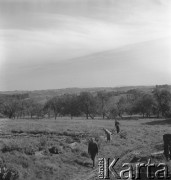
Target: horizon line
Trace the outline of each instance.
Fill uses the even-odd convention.
[[[20,90],[22,89],[14,90],[5,90],[7,91],[0,90],[0,93],[7,92],[15,92],[19,91],[18,92],[22,91],[26,92],[39,91],[50,91],[57,90],[72,89],[93,89],[98,88],[96,89],[101,88],[122,88],[126,87],[124,88],[129,87],[154,87],[158,85],[161,86],[168,85],[166,86],[171,86],[171,84],[156,84],[154,85],[129,85],[113,86],[103,86],[87,87],[72,87],[60,88],[42,89],[26,90]]]

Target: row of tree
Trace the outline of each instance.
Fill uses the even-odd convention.
[[[28,117],[32,118],[34,117],[38,118],[42,118],[46,116],[51,117],[55,117],[55,119],[59,116],[69,116],[72,118],[75,116],[85,116],[88,120],[88,118],[92,118],[92,119],[96,116],[100,116],[104,119],[114,119],[118,117],[123,118],[123,116],[141,115],[144,117],[149,117],[153,116],[160,117],[171,117],[171,94],[169,90],[168,86],[156,86],[152,92],[146,93],[142,91],[134,89],[121,94],[102,91],[94,93],[87,92],[83,92],[78,95],[74,94],[68,94],[54,97],[48,100],[43,104],[41,104],[30,98],[28,94],[2,96],[4,97],[0,99],[0,113],[5,116],[9,118],[24,118]]]

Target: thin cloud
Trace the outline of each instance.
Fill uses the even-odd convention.
[[[121,72],[122,76],[128,75],[128,71],[132,72],[137,67],[141,65],[154,72],[153,68],[157,69],[155,73],[162,72],[164,67],[168,75],[170,71],[165,64],[170,63],[169,51],[166,46],[158,48],[158,51],[154,57],[153,55],[156,48],[149,50],[143,47],[137,53],[136,48],[127,54],[124,50],[125,56],[119,59],[119,62],[115,61],[108,61],[111,67],[104,63],[108,54],[103,54],[103,62],[98,59],[89,61],[81,58],[90,55],[95,58],[94,54],[112,49],[114,50],[122,47],[129,46],[133,44],[171,36],[171,2],[167,0],[130,0],[126,1],[122,0],[110,0],[106,1],[102,0],[63,0],[46,0],[42,1],[38,0],[25,1],[15,0],[14,1],[8,0],[4,1],[0,0],[0,67],[1,65],[0,73],[3,84],[2,89],[24,88],[29,88],[40,87],[49,88],[53,86],[53,81],[44,87],[42,77],[52,79],[52,75],[59,81],[60,87],[76,85],[81,86],[83,82],[81,78],[75,76],[79,76],[83,78],[86,86],[90,86],[97,81],[97,77],[106,77],[106,79],[111,75],[115,76],[117,73]],[[169,59],[162,62],[154,64],[157,55]],[[76,57],[80,61],[85,61],[86,71],[79,62],[73,64]],[[130,69],[126,70],[122,64],[128,60]],[[30,82],[35,75],[34,83],[29,86],[24,81]],[[111,85],[117,85],[119,81],[125,82],[122,77],[120,80],[116,78],[116,82]],[[58,73],[52,70],[51,63],[57,69]],[[68,83],[68,77],[71,77],[73,83]],[[151,59],[147,58],[143,54],[148,54]],[[18,79],[18,83],[10,83],[13,81]],[[87,74],[91,74],[92,78],[88,77]],[[139,76],[143,83],[144,78]],[[137,60],[131,62],[130,58]],[[107,72],[111,74],[106,76]],[[105,81],[103,79],[102,86]],[[49,76],[48,73],[53,73]],[[74,84],[74,79],[77,79]]]

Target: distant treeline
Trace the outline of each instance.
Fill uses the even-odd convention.
[[[127,92],[121,91],[114,92],[98,91],[93,93],[87,92],[82,92],[79,94],[67,94],[56,96],[46,100],[44,104],[39,103],[34,99],[29,97],[29,93],[22,94],[0,95],[0,110],[1,116],[12,118],[34,118],[55,117],[55,119],[59,116],[70,116],[71,118],[80,116],[84,116],[88,119],[89,118],[101,117],[104,119],[109,119],[122,118],[126,116],[139,115],[143,117],[171,117],[171,95],[170,91],[169,86],[165,85],[158,85],[150,92],[145,92],[139,89],[134,89],[126,91]]]

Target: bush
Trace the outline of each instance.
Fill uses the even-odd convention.
[[[37,148],[31,145],[29,146],[25,144],[22,143],[24,142],[6,142],[8,143],[4,143],[1,150],[3,154],[4,153],[15,151],[19,151],[18,152],[27,154],[28,155],[32,155],[36,153],[34,152],[38,149]]]
[[[1,150],[3,153],[14,151],[16,150],[17,151],[22,151],[21,147],[18,146],[18,145],[11,142],[8,143],[10,144],[4,144]]]
[[[19,174],[17,170],[16,169],[7,167],[6,164],[2,163],[0,166],[0,180],[17,180],[19,178]]]
[[[35,154],[35,150],[30,146],[29,147],[25,147],[23,150],[24,153],[28,155],[34,155]]]

